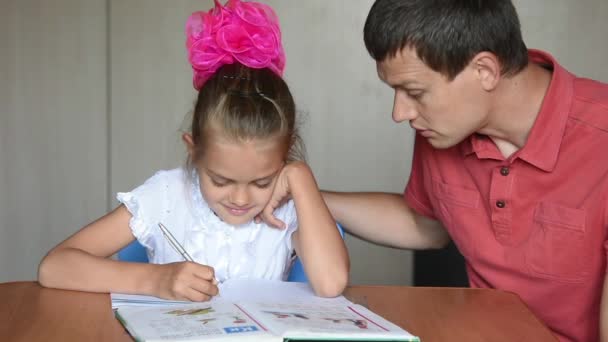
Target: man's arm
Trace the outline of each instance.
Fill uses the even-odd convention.
[[[608,273],[605,277],[604,281],[602,297],[601,305],[600,310],[600,338],[601,342],[608,342]]]
[[[434,249],[444,247],[451,240],[440,222],[418,214],[406,204],[402,196],[397,194],[364,192],[360,193],[350,193],[328,192],[324,191],[323,196],[335,220],[341,224],[350,233],[375,243],[392,247],[412,249]]]

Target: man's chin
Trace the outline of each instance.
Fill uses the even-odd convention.
[[[434,137],[432,138],[428,138],[427,140],[430,145],[436,149],[448,149],[455,146],[461,142],[455,139],[445,139],[447,138],[439,139]]]

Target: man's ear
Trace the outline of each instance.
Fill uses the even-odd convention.
[[[192,159],[194,156],[195,147],[192,135],[189,133],[183,133],[182,135],[182,139],[187,149],[189,157]]]
[[[501,65],[496,55],[492,53],[483,51],[473,57],[470,64],[474,71],[482,87],[486,91],[491,91],[496,88],[501,77]]]

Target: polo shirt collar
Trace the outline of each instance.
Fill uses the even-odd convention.
[[[549,67],[553,70],[551,81],[545,96],[539,113],[531,130],[525,145],[519,151],[514,154],[513,158],[519,158],[547,172],[551,172],[555,167],[564,133],[572,102],[574,76],[558,64],[556,60],[549,54],[538,50],[529,50],[529,56],[530,62]],[[478,158],[503,159],[492,141],[479,135],[475,134],[462,143],[462,151],[465,156],[475,152]]]

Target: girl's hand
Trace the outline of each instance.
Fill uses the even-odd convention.
[[[271,226],[282,229],[286,228],[285,223],[278,219],[274,215],[274,210],[287,202],[291,197],[291,190],[290,186],[291,182],[297,182],[299,177],[304,177],[308,174],[312,177],[310,169],[306,163],[300,161],[296,161],[285,165],[278,176],[274,186],[273,192],[268,203],[260,214],[259,213],[255,220],[257,222],[263,221]]]
[[[173,263],[159,265],[159,271],[155,283],[157,287],[155,292],[157,297],[175,300],[184,300],[196,302],[205,301],[218,294],[218,289],[214,274],[214,268],[192,262],[177,262]]]

